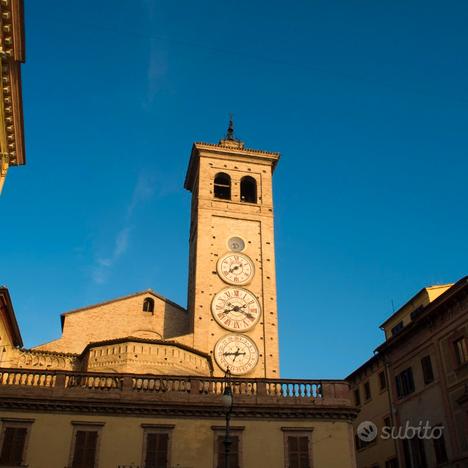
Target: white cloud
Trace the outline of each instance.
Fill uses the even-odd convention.
[[[128,207],[127,214],[128,218],[132,215],[134,210],[138,204],[145,201],[149,199],[153,196],[154,192],[155,182],[155,177],[151,174],[145,171],[146,172],[140,172],[134,189],[132,195],[130,203]]]
[[[138,205],[150,199],[154,194],[155,180],[155,176],[147,171],[142,171],[139,175],[135,184],[123,221],[124,227],[118,230],[110,247],[107,248],[108,253],[103,255],[97,255],[91,268],[91,277],[94,283],[98,284],[102,284],[106,283],[115,265],[118,261],[129,249],[130,245],[132,226],[132,219],[134,212]]]

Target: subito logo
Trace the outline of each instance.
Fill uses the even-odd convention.
[[[357,435],[360,440],[364,442],[371,442],[376,439],[376,438],[378,434],[378,429],[376,425],[372,422],[370,421],[365,421],[361,423],[360,423],[357,429]]]

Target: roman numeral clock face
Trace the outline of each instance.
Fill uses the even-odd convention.
[[[217,270],[220,277],[227,283],[235,285],[244,285],[250,282],[254,275],[254,265],[250,258],[245,255],[238,253],[228,253],[220,258],[217,264]]]
[[[215,347],[214,354],[217,362],[221,368],[225,371],[229,370],[233,375],[241,375],[250,372],[257,365],[259,358],[259,352],[254,342],[248,337],[244,335],[231,334],[223,337],[218,341]]]
[[[261,312],[261,308],[258,299],[249,291],[243,288],[229,287],[222,290],[215,295],[212,302],[212,314],[219,325],[228,330],[240,332],[246,331],[254,327],[260,318]]]

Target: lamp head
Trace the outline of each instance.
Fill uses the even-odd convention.
[[[233,396],[231,386],[227,385],[224,390],[222,397],[222,402],[224,407],[228,410],[232,409],[233,400]]]

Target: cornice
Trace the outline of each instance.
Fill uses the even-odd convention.
[[[0,409],[18,411],[73,413],[103,415],[135,415],[151,417],[158,416],[170,417],[225,418],[225,408],[221,405],[212,405],[188,403],[180,404],[170,404],[158,402],[143,402],[139,403],[110,400],[104,401],[88,400],[42,399],[22,397],[18,398],[9,398],[1,397],[0,402]],[[357,415],[358,411],[351,407],[328,407],[296,404],[288,406],[281,404],[274,406],[252,405],[233,408],[232,417],[239,420],[246,419],[284,419],[293,420],[297,419],[318,420],[341,420],[352,421]]]
[[[5,145],[3,158],[7,158],[7,165],[25,165],[24,131],[20,63],[24,61],[24,35],[23,4],[22,0],[0,0],[0,35],[1,41],[0,45],[1,63],[1,88],[0,92],[3,109],[3,118]]]
[[[249,148],[228,146],[221,144],[217,144],[202,142],[195,142],[193,146],[199,149],[204,149],[213,150],[225,153],[236,153],[248,155],[250,154],[255,155],[262,155],[276,159],[280,159],[280,153],[254,149]]]
[[[206,153],[211,156],[213,155],[234,161],[242,161],[249,158],[270,164],[273,173],[280,158],[280,152],[271,152],[234,146],[220,143],[216,144],[201,142],[195,142],[192,147],[190,159],[184,183],[184,188],[191,191],[193,190],[194,182],[197,178],[199,163],[199,159],[204,156],[202,153]]]

